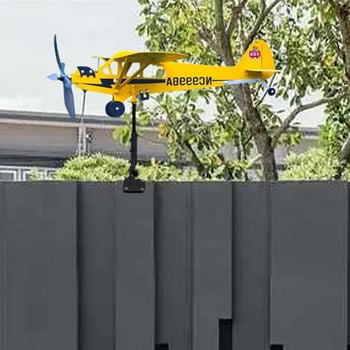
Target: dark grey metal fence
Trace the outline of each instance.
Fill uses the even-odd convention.
[[[121,183],[35,183],[0,183],[0,349],[9,350],[268,350],[346,350],[348,334],[348,271],[349,191],[347,183],[338,182],[280,183],[148,183],[144,194],[124,194]]]

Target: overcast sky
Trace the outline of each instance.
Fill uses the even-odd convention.
[[[138,8],[136,0],[90,1],[76,1],[70,0],[60,1],[46,0],[36,1],[24,0],[20,1],[16,0],[8,1],[0,0],[0,61],[2,69],[0,75],[0,109],[10,109],[64,112],[62,84],[47,79],[47,75],[58,71],[54,53],[53,36],[57,34],[61,60],[66,63],[66,73],[72,73],[78,65],[96,67],[98,62],[90,56],[97,55],[111,55],[118,51],[125,50],[140,50],[144,48],[135,31],[138,20]],[[87,113],[103,114],[105,104],[109,99],[109,95],[87,94]],[[77,111],[80,111],[81,90],[74,89]]]
[[[47,75],[58,71],[53,48],[53,35],[57,34],[61,60],[66,63],[66,72],[71,73],[80,65],[96,67],[97,61],[90,56],[97,55],[112,55],[116,52],[124,50],[145,50],[142,40],[137,35],[135,29],[139,20],[139,12],[137,0],[112,0],[108,1],[78,0],[0,0],[0,61],[1,65],[0,82],[0,109],[41,111],[66,112],[64,107],[63,98],[62,84],[47,79]],[[104,108],[109,99],[109,95],[87,93],[86,114],[104,114]],[[315,125],[322,120],[322,109],[318,108],[310,113],[306,113],[300,119],[303,125]],[[77,114],[81,109],[81,91],[74,88],[75,99]],[[279,107],[284,106],[273,98],[271,102]]]

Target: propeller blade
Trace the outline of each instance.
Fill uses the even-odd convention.
[[[57,42],[57,38],[55,33],[54,38],[54,46],[56,59],[59,69],[61,73],[61,74],[65,74],[64,71],[65,66],[64,63],[61,62],[58,49]]]
[[[68,76],[66,74],[62,76],[62,80],[65,87],[67,88],[71,88],[72,85],[70,80]]]
[[[47,78],[54,81],[57,81],[59,77],[57,73],[54,73],[49,75],[48,74]]]
[[[69,115],[72,120],[75,120],[76,117],[75,112],[74,99],[72,89],[70,84],[69,88],[65,83],[63,84],[64,88],[64,99],[65,105]]]
[[[65,63],[61,61],[58,49],[57,40],[57,38],[55,34],[54,36],[54,46],[56,61],[59,68],[60,74],[61,75],[59,75],[55,73],[48,76],[49,79],[54,80],[58,80],[62,81],[63,85],[64,93],[64,100],[65,106],[71,119],[75,120],[76,117],[75,112],[74,100],[72,88],[72,84],[69,77],[65,72]]]

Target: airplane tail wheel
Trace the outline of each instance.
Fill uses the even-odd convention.
[[[275,88],[270,87],[267,91],[268,95],[273,96],[277,93],[276,92]]]
[[[124,103],[123,103],[119,101],[112,101],[108,103],[107,104],[105,108],[106,114],[111,117],[120,117],[124,114],[125,110],[125,108]]]

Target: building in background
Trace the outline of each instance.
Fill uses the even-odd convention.
[[[72,122],[63,114],[14,111],[0,111],[0,180],[27,180],[33,168],[37,168],[40,176],[45,177],[62,165],[64,161],[78,154],[81,147],[80,135],[84,133],[87,137],[84,141],[86,151],[95,153],[101,152],[128,159],[129,155],[129,148],[121,146],[112,136],[113,131],[124,124],[122,120],[98,116],[85,116],[83,124],[78,117],[77,122]],[[151,127],[144,129],[138,141],[139,145],[138,156],[140,160],[148,160],[152,157],[164,160],[166,156],[166,147],[158,138],[157,128]]]
[[[129,159],[129,148],[121,146],[117,141],[113,139],[112,134],[115,129],[124,125],[123,120],[110,118],[102,116],[85,116],[83,124],[78,117],[77,122],[71,122],[65,114],[15,111],[1,110],[0,115],[0,181],[21,181],[29,179],[33,169],[37,169],[39,177],[44,178],[50,175],[68,159],[83,151],[95,153],[101,152],[123,158]],[[144,128],[142,134],[139,138],[138,156],[140,160],[148,160],[153,157],[160,160],[167,159],[165,143],[159,140],[156,126]],[[276,156],[279,167],[282,167],[285,156],[291,151],[298,153],[304,152],[311,147],[315,146],[317,141],[317,129],[311,128],[302,128],[303,140],[301,144],[290,149],[279,147],[276,151]],[[232,147],[228,146],[223,150],[228,157],[232,156]],[[82,135],[87,136],[82,139]]]

